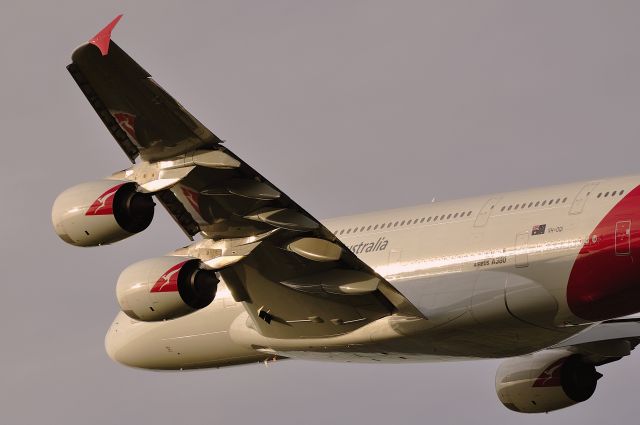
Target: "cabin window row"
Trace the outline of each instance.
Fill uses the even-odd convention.
[[[534,201],[526,202],[507,205],[501,207],[501,212],[515,210],[520,210],[538,207],[549,206],[556,205],[562,203],[562,204],[566,203],[568,198],[564,197],[565,198],[550,199],[552,200]]]
[[[411,225],[421,224],[468,217],[472,215],[472,211],[462,211],[464,212],[451,213],[413,219],[398,221],[366,226],[337,230],[333,233],[340,235],[354,233],[359,233],[367,231],[372,231],[399,227]]]
[[[612,196],[621,196],[623,195],[625,191],[623,190],[618,190],[620,191],[616,191],[608,192],[610,191],[602,192],[598,193],[597,198]]]

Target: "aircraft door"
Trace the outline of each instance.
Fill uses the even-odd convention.
[[[529,265],[528,258],[528,248],[529,232],[523,232],[516,235],[515,250],[515,266],[519,268],[523,267],[527,267]]]
[[[388,261],[389,266],[395,265],[396,264],[400,262],[402,253],[401,250],[397,249],[393,249],[389,252]]]
[[[630,219],[625,221],[617,221],[615,228],[615,255],[630,255],[630,229],[631,223]]]
[[[498,203],[501,198],[497,196],[496,198],[492,198],[487,201],[478,214],[473,227],[481,227],[486,225],[491,215],[495,209]]]
[[[574,200],[572,204],[570,209],[569,214],[580,214],[584,208],[585,203],[595,188],[599,183],[589,183],[582,188]]]

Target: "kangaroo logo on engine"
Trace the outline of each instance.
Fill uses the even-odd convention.
[[[157,281],[151,289],[150,292],[174,292],[178,290],[177,282],[178,278],[179,272],[182,267],[186,262],[186,261],[179,263],[172,267],[163,274]]]
[[[109,215],[113,214],[113,199],[115,194],[122,185],[123,184],[119,184],[108,190],[98,197],[89,208],[85,214],[85,215],[89,216],[96,215]]]

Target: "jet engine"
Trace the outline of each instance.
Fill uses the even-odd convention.
[[[141,193],[136,191],[137,183],[115,180],[99,180],[80,184],[70,188],[60,194],[54,202],[52,210],[52,220],[54,228],[59,237],[69,244],[80,246],[95,246],[113,243],[122,240],[147,228],[153,219],[155,205],[150,194]]]
[[[118,301],[123,312],[133,319],[145,321],[157,321],[177,318],[207,306],[214,300],[219,280],[214,271],[203,269],[201,261],[192,257],[166,256],[140,261],[126,268],[121,274],[117,283],[116,292]]]
[[[586,363],[580,356],[567,350],[557,349],[544,351],[507,360],[500,365],[496,374],[496,391],[499,399],[506,407],[516,412],[531,413],[547,412],[564,408],[585,401],[591,397],[595,391],[597,382],[602,375],[595,370],[595,365]]]

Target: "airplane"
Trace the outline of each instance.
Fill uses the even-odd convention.
[[[153,219],[156,203],[161,204],[191,241],[189,245],[127,267],[117,279],[116,294],[121,309],[105,335],[106,352],[114,361],[133,367],[158,370],[214,368],[291,358],[349,362],[392,363],[429,362],[505,358],[496,373],[495,387],[499,399],[508,409],[525,413],[549,412],[589,400],[602,374],[595,368],[627,357],[640,341],[640,322],[632,315],[640,312],[640,232],[640,175],[594,180],[370,213],[319,221],[239,157],[164,90],[110,36],[121,15],[73,52],[69,72],[132,165],[105,178],[80,184],[60,193],[52,207],[53,229],[64,242],[83,247],[111,244],[146,230]]]

